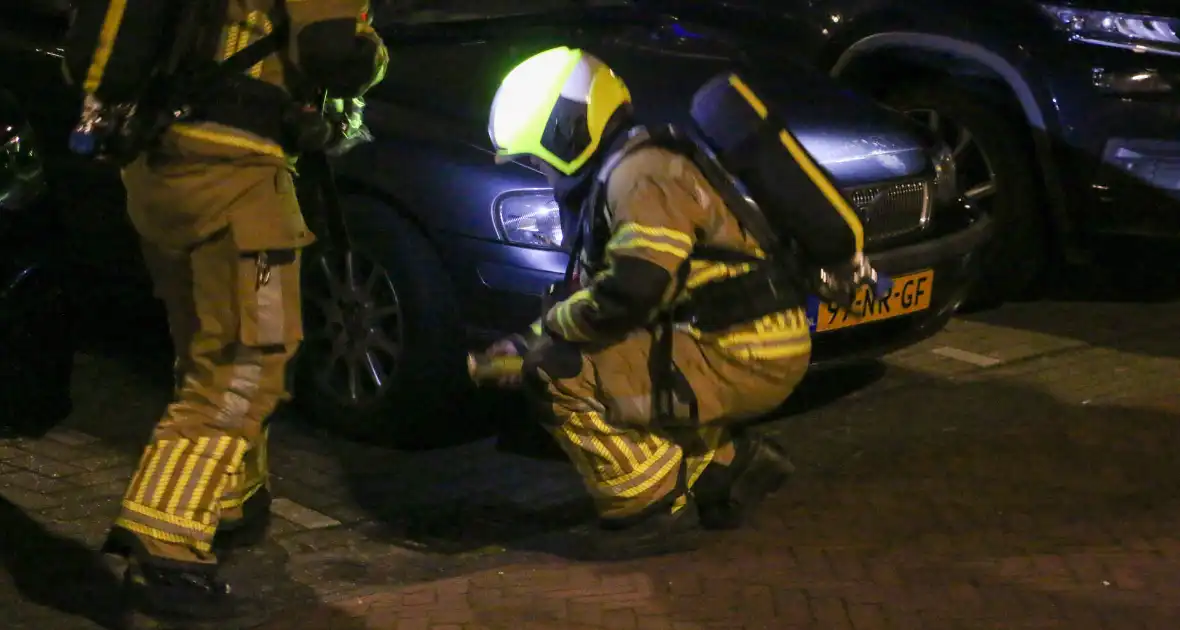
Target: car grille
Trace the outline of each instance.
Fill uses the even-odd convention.
[[[865,187],[851,190],[847,194],[861,218],[865,232],[865,238],[869,241],[880,240],[903,235],[917,230],[924,226],[929,218],[930,206],[929,181],[909,181],[889,185]]]

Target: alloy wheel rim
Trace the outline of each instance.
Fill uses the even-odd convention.
[[[927,128],[951,148],[955,168],[956,190],[964,198],[977,204],[990,200],[998,191],[997,176],[991,159],[979,145],[970,129],[936,110],[917,108],[905,110],[904,113]]]
[[[329,396],[339,404],[350,407],[365,407],[380,401],[391,388],[401,361],[404,336],[403,317],[397,293],[386,271],[372,259],[352,250],[342,253],[324,249],[310,262],[305,288],[308,308],[305,314],[305,352],[312,363],[311,370],[319,394]]]

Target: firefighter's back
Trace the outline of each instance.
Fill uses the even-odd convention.
[[[663,182],[663,186],[687,191],[693,202],[679,205],[677,211],[688,214],[692,224],[697,227],[695,248],[700,251],[711,250],[734,253],[741,257],[763,258],[764,254],[758,243],[744,230],[719,193],[690,158],[661,147],[651,146],[638,149],[626,156],[611,176],[611,187],[647,177]],[[810,354],[810,336],[801,294],[786,301],[795,305],[739,322],[720,330],[701,330],[688,324],[681,324],[680,328],[697,338],[704,351],[737,372],[748,370],[758,372],[797,372],[801,360],[805,364]],[[739,277],[754,271],[755,263],[738,261],[728,262],[700,259],[695,255],[689,262],[690,268],[679,303],[685,303],[705,294],[711,284]],[[700,304],[703,309],[739,309],[740,304]]]

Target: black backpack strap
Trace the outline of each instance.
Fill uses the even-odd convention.
[[[602,165],[595,174],[585,201],[579,211],[579,216],[577,222],[577,229],[572,242],[570,260],[567,266],[565,280],[570,281],[588,240],[588,234],[593,228],[593,223],[600,210],[600,206],[605,202],[604,193],[615,168],[626,156],[641,148],[651,144],[650,139],[645,139],[617,151],[607,156]]]
[[[760,271],[734,279],[711,284],[707,290],[700,286],[695,290],[698,298],[703,293],[711,293],[716,303],[732,304],[742,302],[744,297],[763,291],[770,285],[773,296],[770,302],[774,307],[757,315],[769,314],[782,306],[773,287],[789,285],[796,291],[808,292],[804,280],[804,271],[792,238],[785,238],[776,231],[755,201],[745,194],[739,184],[702,142],[671,127],[666,127],[653,134],[653,140],[666,149],[685,155],[694,163],[717,193],[739,225],[763,249],[764,259],[734,249],[714,247],[698,244],[693,248],[692,259],[724,264],[755,263]],[[711,326],[702,319],[699,325],[718,330],[737,322],[728,320]],[[693,310],[690,305],[680,311]]]
[[[273,31],[262,38],[254,42],[197,76],[195,83],[199,85],[207,85],[245,73],[252,67],[280,49],[282,40],[286,36],[285,23],[282,29],[277,24]]]
[[[279,0],[275,5],[275,18],[271,32],[219,62],[196,63],[185,85],[189,93],[198,93],[243,74],[269,56],[281,50],[288,34],[289,21],[284,0]],[[223,8],[225,3],[216,3]],[[198,3],[203,0],[193,0]]]
[[[611,156],[597,173],[587,200],[581,211],[579,226],[571,251],[578,253],[585,241],[585,232],[589,227],[586,222],[592,218],[602,200],[602,194],[614,169],[627,155],[647,147],[658,147],[689,158],[702,172],[709,184],[714,187],[739,224],[764,250],[768,259],[781,257],[783,248],[780,240],[766,218],[753,202],[743,195],[732,178],[716,159],[709,155],[700,143],[669,124],[646,129],[648,137]],[[724,263],[744,263],[764,260],[736,250],[697,245],[692,252],[692,259]],[[567,270],[567,280],[571,276],[576,259],[572,257]]]
[[[754,200],[743,194],[737,182],[701,142],[669,125],[654,129],[649,142],[689,158],[705,177],[706,181],[714,188],[742,228],[753,238],[764,251],[768,260],[783,257],[785,246],[780,238]],[[734,255],[715,248],[699,247],[694,249],[694,256],[699,259],[720,262],[730,262]]]
[[[277,28],[262,38],[254,42],[232,55],[217,66],[217,76],[222,77],[243,73],[281,48],[281,38],[286,35],[285,26],[281,29]]]

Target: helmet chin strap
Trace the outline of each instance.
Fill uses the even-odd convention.
[[[585,265],[590,274],[597,273],[596,267],[602,263],[600,249],[605,245],[607,222],[604,212],[604,205],[601,201],[602,187],[598,181],[603,170],[622,150],[627,141],[644,128],[619,124],[610,126],[599,151],[574,175],[562,178],[555,187],[555,196],[558,201],[563,233],[563,246],[569,251],[570,256],[565,275],[566,283],[574,282]]]

